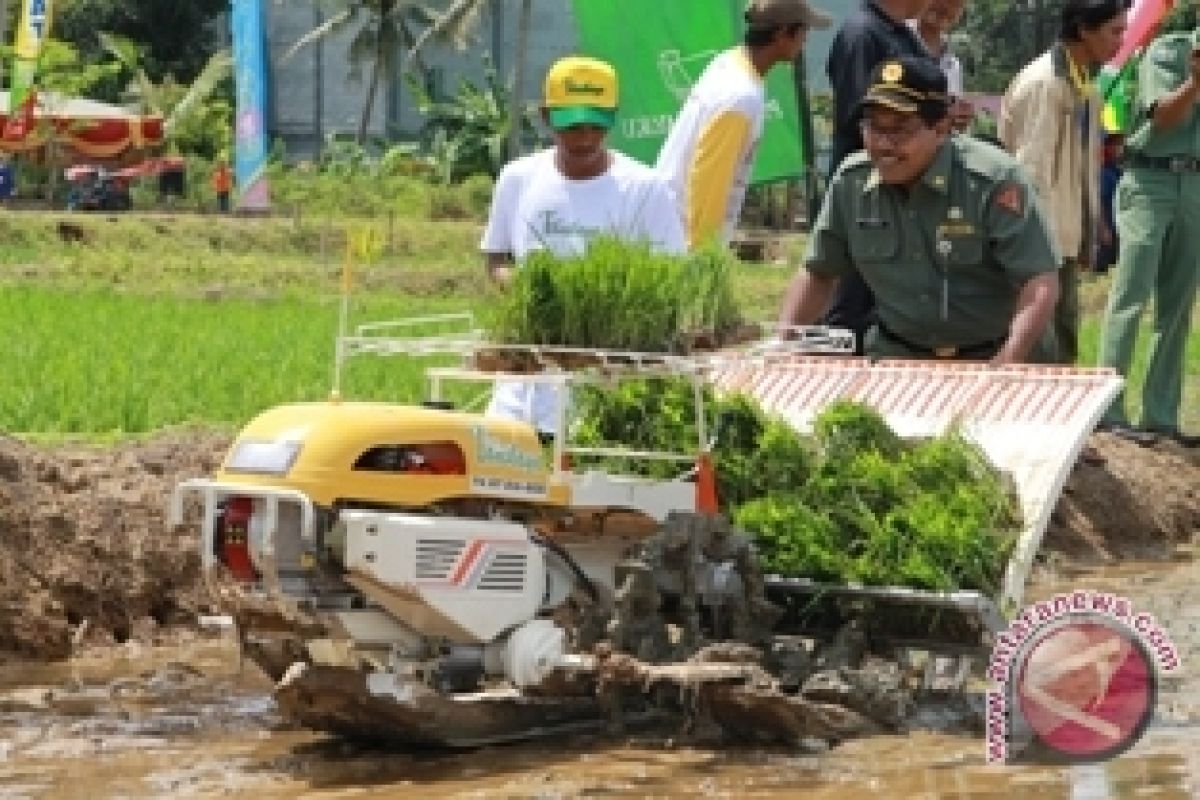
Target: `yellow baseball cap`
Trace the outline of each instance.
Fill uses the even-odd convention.
[[[607,63],[594,58],[570,56],[561,59],[551,66],[545,81],[545,101],[551,126],[558,130],[581,124],[593,125],[607,129],[614,126],[618,101],[618,82],[615,70]]]

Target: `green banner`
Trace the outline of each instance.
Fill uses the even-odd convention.
[[[1097,87],[1104,102],[1103,117],[1105,132],[1131,133],[1130,128],[1136,85],[1139,58],[1130,58],[1119,72],[1106,68],[1100,72],[1097,81]]]
[[[620,106],[618,124],[608,139],[615,148],[652,166],[670,127],[689,90],[710,60],[722,51],[741,43],[744,24],[740,15],[745,3],[733,0],[573,0],[581,52],[613,63],[620,80]],[[768,107],[766,123],[752,175],[754,184],[801,176],[804,168],[804,148],[793,73],[791,66],[776,66],[768,76]]]

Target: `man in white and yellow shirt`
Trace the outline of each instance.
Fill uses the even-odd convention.
[[[766,111],[765,75],[777,63],[792,63],[802,51],[807,29],[829,28],[831,18],[809,5],[805,0],[751,0],[745,13],[748,28],[743,45],[720,54],[709,64],[691,91],[659,155],[656,168],[670,187],[680,208],[689,247],[694,248],[715,240],[726,244],[732,236],[742,209],[757,144],[762,134]]]

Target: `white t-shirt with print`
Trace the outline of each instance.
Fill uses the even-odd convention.
[[[512,254],[518,265],[530,251],[544,249],[566,256],[582,254],[590,238],[606,234],[626,240],[648,242],[657,251],[682,254],[687,248],[680,218],[665,183],[653,170],[624,155],[611,151],[611,166],[602,176],[584,180],[567,179],[556,166],[554,149],[547,149],[514,161],[501,170],[494,192],[491,213],[481,243],[482,252]],[[557,427],[557,393],[552,386],[515,382],[498,382],[486,414],[529,422],[543,432],[553,433]]]

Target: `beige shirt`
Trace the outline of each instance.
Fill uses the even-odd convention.
[[[1003,144],[1030,175],[1050,224],[1060,256],[1092,262],[1091,246],[1100,217],[1099,185],[1102,119],[1102,105],[1093,88],[1085,95],[1078,92],[1070,76],[1065,50],[1060,43],[1022,69],[1009,86],[1003,100],[998,133]],[[1088,138],[1086,146],[1079,126],[1085,108],[1088,114]]]

